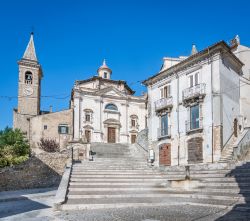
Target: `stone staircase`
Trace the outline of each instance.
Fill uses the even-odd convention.
[[[224,148],[223,149],[221,155],[221,159],[220,157],[219,163],[224,163],[229,162],[233,160],[233,156],[234,148],[238,146],[242,139],[244,139],[245,136],[249,130],[249,128],[245,128],[242,132],[238,134],[238,137],[235,137],[233,134],[231,137],[228,141]]]
[[[219,159],[219,163],[223,163],[231,161],[233,157],[233,153],[235,145],[235,143],[237,139],[236,137],[232,136],[231,138],[226,145],[222,151],[220,161]]]
[[[249,209],[250,193],[250,163],[240,164],[233,164],[225,163],[205,165],[190,165],[189,168],[182,166],[175,166],[159,169],[155,169],[148,167],[144,156],[138,152],[125,145],[113,144],[94,144],[91,149],[95,152],[94,161],[75,163],[72,169],[68,190],[66,203],[61,206],[62,210],[96,209],[105,208],[144,207],[150,207],[176,205],[195,205],[216,207],[224,209],[228,207],[233,206],[237,203],[241,204],[240,208]],[[185,180],[188,170],[192,180]],[[191,183],[192,188],[188,187]]]

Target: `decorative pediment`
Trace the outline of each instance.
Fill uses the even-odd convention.
[[[122,98],[126,97],[126,94],[111,86],[100,90],[95,94],[100,95],[104,97],[106,96],[109,97],[124,97]]]

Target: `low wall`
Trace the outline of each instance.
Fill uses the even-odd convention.
[[[38,188],[58,186],[60,182],[62,175],[64,171],[64,168],[67,162],[70,158],[70,151],[65,151],[62,153],[47,153],[45,152],[32,156],[26,161],[21,164],[12,167],[8,167],[0,169],[0,191],[14,190],[23,189]]]
[[[243,160],[249,160],[250,158],[250,129],[249,127],[247,132],[241,140],[237,146],[237,147],[234,148],[233,157],[234,160],[242,161]]]

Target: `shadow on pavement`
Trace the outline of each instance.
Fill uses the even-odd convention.
[[[50,208],[50,206],[32,200],[26,197],[20,197],[18,200],[14,201],[1,202],[0,205],[0,218],[2,218],[10,216],[19,214],[36,210],[47,209],[45,208]]]
[[[238,166],[229,173],[225,175],[228,177],[235,177],[235,181],[237,182],[239,189],[239,194],[241,194],[244,198],[245,203],[240,203],[234,206],[231,211],[222,216],[215,220],[220,221],[225,221],[246,220],[250,220],[250,171],[250,162],[248,162],[240,166]]]

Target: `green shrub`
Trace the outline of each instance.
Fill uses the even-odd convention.
[[[8,162],[5,158],[1,158],[0,156],[0,168],[3,167],[8,166]]]
[[[4,130],[0,131],[0,167],[8,166],[20,163],[28,159],[28,157],[30,153],[30,149],[29,145],[22,132],[18,129],[13,130],[13,129],[7,127]]]

